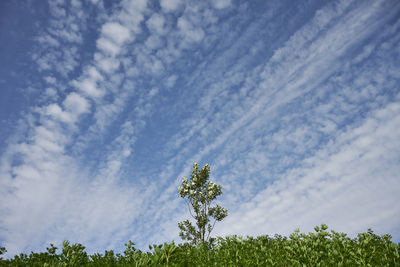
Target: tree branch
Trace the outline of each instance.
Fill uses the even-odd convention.
[[[191,211],[190,205],[189,204],[187,200],[185,199],[184,199],[188,206],[189,212],[191,216],[195,219],[196,219],[193,215]]]
[[[208,233],[207,240],[206,238],[207,242],[210,236],[210,232],[211,233],[214,227],[217,220],[215,218],[215,220],[212,227]]]

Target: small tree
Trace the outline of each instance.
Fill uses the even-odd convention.
[[[185,176],[182,181],[182,186],[178,187],[180,197],[184,198],[188,206],[189,212],[196,222],[197,228],[188,220],[177,223],[181,231],[179,235],[184,240],[188,240],[195,244],[207,242],[210,240],[210,234],[215,225],[216,221],[221,221],[228,215],[228,211],[224,208],[218,205],[212,207],[211,202],[216,199],[216,197],[222,194],[222,187],[209,180],[210,167],[207,163],[200,171],[198,164],[194,163],[190,181]],[[215,221],[211,223],[210,217]]]

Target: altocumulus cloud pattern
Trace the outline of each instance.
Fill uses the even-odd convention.
[[[212,180],[224,187],[220,204],[229,210],[229,216],[215,228],[214,235],[290,234],[297,226],[303,231],[311,231],[313,226],[325,223],[335,230],[355,234],[371,228],[379,234],[390,233],[396,243],[400,241],[400,79],[400,2],[393,0],[294,1],[180,0],[71,0],[21,1],[5,0],[0,4],[0,244],[7,248],[9,257],[20,252],[41,251],[50,243],[60,244],[64,239],[84,244],[90,253],[111,249],[122,250],[124,242],[130,239],[143,248],[150,244],[179,240],[177,222],[189,217],[184,202],[178,198],[177,188],[183,176],[189,176],[193,162],[210,163]]]

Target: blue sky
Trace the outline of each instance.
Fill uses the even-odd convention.
[[[184,201],[178,197],[177,187],[184,176],[189,176],[194,161],[211,166],[211,179],[224,188],[219,203],[228,209],[229,216],[215,227],[214,235],[290,234],[296,227],[306,233],[324,222],[333,229],[355,235],[370,228],[379,234],[391,234],[396,242],[400,242],[400,175],[400,2],[394,0],[354,1],[260,1],[213,0],[201,1],[179,0],[84,0],[19,1],[4,0],[0,4],[0,244],[8,249],[9,257],[17,253],[42,250],[50,243],[58,244],[66,239],[84,244],[90,253],[112,249],[120,251],[127,240],[132,240],[140,247],[172,240],[179,241],[177,222],[189,218]]]

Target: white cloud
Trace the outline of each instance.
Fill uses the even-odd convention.
[[[82,41],[82,37],[80,33],[78,31],[76,24],[70,24],[69,27],[76,27],[75,31],[72,29],[65,30],[67,29],[59,30],[57,31],[57,35],[65,41],[73,43],[81,43]]]
[[[81,91],[86,95],[93,98],[99,98],[103,96],[105,92],[104,91],[103,89],[98,86],[97,85],[96,80],[90,79],[91,78],[86,78],[81,81],[73,81],[73,85]]]
[[[139,191],[131,184],[120,181],[117,177],[124,159],[130,155],[130,147],[134,141],[132,136],[134,128],[130,122],[124,124],[105,165],[98,173],[89,173],[85,166],[81,165],[79,161],[65,154],[65,146],[71,144],[71,130],[59,127],[58,121],[69,122],[74,121],[78,115],[89,111],[89,104],[85,98],[76,93],[69,93],[63,103],[65,111],[57,104],[51,104],[43,108],[45,116],[40,119],[42,126],[34,126],[32,136],[29,142],[9,146],[8,151],[1,158],[1,169],[0,174],[2,201],[0,205],[1,214],[8,214],[2,217],[0,234],[10,256],[23,251],[42,249],[51,242],[59,246],[61,241],[66,239],[88,245],[90,251],[98,251],[109,246],[114,247],[126,241],[126,237],[132,235],[131,227],[134,220],[141,211],[141,200],[136,197]],[[10,155],[20,155],[19,164],[14,164]],[[97,76],[93,68],[89,68],[87,72]],[[29,219],[29,225],[25,225],[27,215]]]
[[[114,14],[115,19],[119,21],[133,33],[136,34],[141,32],[141,22],[143,21],[144,17],[144,12],[146,12],[147,2],[147,0],[132,0],[128,1],[122,1],[121,3],[122,5],[121,12]]]
[[[58,144],[47,139],[41,138],[42,139],[36,138],[35,143],[36,145],[45,151],[49,153],[60,153],[64,151],[64,148]],[[34,170],[35,175],[36,174],[40,174],[41,171],[48,169],[50,164],[45,163],[40,165],[40,169],[35,169],[27,166],[21,167],[23,168],[27,168],[30,170]],[[14,173],[17,175],[21,175],[21,169],[17,169]],[[26,174],[31,176],[31,173]]]
[[[165,27],[165,18],[161,14],[155,13],[146,21],[146,24],[149,30],[160,35],[165,33],[166,32]]]
[[[400,103],[393,103],[383,109],[377,111],[360,126],[342,133],[335,142],[331,143],[313,157],[308,159],[302,167],[284,173],[279,179],[258,194],[248,203],[243,203],[237,211],[232,211],[223,228],[219,228],[219,233],[224,234],[252,234],[250,235],[281,233],[287,234],[299,227],[309,232],[315,224],[326,223],[334,229],[351,233],[366,231],[368,227],[383,233],[394,231],[396,226],[394,222],[400,220],[400,211],[396,206],[398,200],[397,191],[400,187],[400,182],[397,178],[400,168],[392,163],[400,158],[394,148],[400,147],[400,136],[396,130],[400,125]]]
[[[72,85],[85,95],[95,100],[97,100],[104,96],[105,92],[103,88],[99,86],[99,83],[103,81],[104,79],[102,75],[95,66],[89,66],[85,68],[83,73],[79,80],[74,80],[70,83]],[[105,62],[97,65],[104,68],[103,70],[107,72],[113,68],[107,60],[103,59],[103,57],[96,53],[95,59],[100,60],[100,59],[105,60]],[[78,99],[77,96],[79,95],[72,94],[74,97],[74,99]],[[116,62],[117,60],[112,59]],[[84,98],[82,99],[87,101]],[[83,105],[83,100],[82,103]]]
[[[51,70],[64,77],[67,77],[78,65],[80,54],[76,52],[83,40],[82,35],[82,31],[85,27],[88,14],[83,12],[80,2],[74,0],[66,13],[66,5],[62,2],[51,1],[51,4],[49,1],[49,11],[50,13],[48,26],[37,38],[40,44],[40,48],[35,50],[34,56],[39,67],[39,70]]]
[[[53,37],[49,35],[42,35],[37,38],[39,42],[43,44],[43,45],[50,46],[59,47],[60,45],[59,41],[57,40]]]
[[[62,3],[60,2],[57,3],[57,1],[53,1],[49,3],[50,9],[51,14],[52,12],[53,17],[56,17],[61,18],[66,17],[66,12],[64,8],[62,7]]]
[[[70,93],[66,98],[63,103],[64,106],[67,111],[72,113],[76,115],[79,115],[83,113],[87,113],[89,111],[90,107],[90,106],[87,100],[83,97],[76,93]]]
[[[229,7],[231,4],[231,0],[212,0],[212,2],[211,2],[214,8],[219,9],[223,9]]]
[[[49,65],[49,60],[46,59],[48,58],[42,57],[38,59],[37,60],[36,62],[41,70],[47,70],[51,68],[50,63]]]
[[[232,58],[225,66],[216,59],[197,68],[192,72],[190,78],[182,77],[184,83],[189,87],[193,86],[202,91],[201,99],[192,99],[200,96],[194,91],[186,94],[183,102],[198,103],[204,104],[204,109],[189,107],[195,113],[182,123],[176,139],[171,138],[172,156],[168,166],[179,170],[170,175],[170,181],[187,174],[189,171],[186,166],[205,158],[214,158],[215,165],[230,169],[231,175],[221,175],[227,193],[236,197],[227,196],[225,202],[234,209],[242,200],[251,198],[252,194],[278,176],[277,171],[269,176],[272,169],[279,165],[279,178],[285,170],[301,163],[303,157],[290,152],[302,152],[304,157],[314,153],[322,139],[316,138],[314,131],[320,133],[320,127],[310,127],[310,121],[303,122],[305,127],[300,127],[299,121],[292,121],[293,115],[325,100],[326,94],[330,93],[329,103],[333,113],[318,121],[324,131],[331,134],[325,138],[333,138],[340,133],[343,121],[355,119],[348,114],[360,114],[359,109],[354,109],[354,105],[362,106],[366,103],[349,104],[343,99],[342,90],[343,82],[336,74],[349,71],[346,66],[351,65],[348,53],[367,38],[376,34],[376,29],[385,22],[381,20],[376,24],[376,17],[382,11],[375,6],[365,5],[349,8],[327,5],[317,16],[329,18],[322,21],[318,18],[311,20],[296,32],[279,50],[271,51],[272,56],[270,62],[263,62],[258,68],[244,63],[246,56],[242,58],[237,56],[242,46],[227,48],[226,55],[218,55],[222,61]],[[356,76],[374,76],[371,81],[382,75],[379,72],[388,73],[385,69],[397,69],[398,65],[378,71],[375,67],[373,73],[357,66],[349,73],[353,78],[347,81],[349,85],[349,92],[357,92],[351,101],[355,101],[359,96],[352,79]],[[274,127],[282,130],[278,145],[270,141]],[[323,115],[318,112],[313,116],[307,113],[299,115],[298,120],[316,120]],[[393,85],[382,84],[385,79],[379,79],[379,86],[374,86],[375,91],[381,88],[393,88],[385,91],[395,90]],[[176,182],[161,193],[167,199],[175,189]],[[320,224],[321,220],[310,213],[309,225]],[[380,64],[374,61],[368,64],[375,66],[389,64],[383,58]],[[191,29],[187,20],[181,23],[182,29]],[[309,105],[298,107],[294,104],[302,100]],[[363,195],[354,201],[354,206],[360,205]],[[283,221],[294,221],[291,213],[292,218],[281,216]],[[323,86],[328,79],[330,85],[329,90]],[[180,103],[182,111],[190,106]],[[390,206],[393,200],[389,199],[384,205]],[[231,164],[219,165],[224,159]],[[242,85],[244,90],[231,90]],[[351,158],[354,155],[343,153],[341,157],[347,156]],[[342,229],[348,233],[356,228]],[[313,99],[313,95],[319,95],[318,100]],[[248,66],[252,68],[252,72],[246,71]],[[359,142],[366,144],[369,138]],[[229,76],[226,68],[233,71]],[[298,226],[302,227],[306,224],[299,222]],[[258,27],[254,32],[263,32]],[[394,76],[388,79],[395,83]],[[265,222],[265,217],[260,217],[261,222]],[[379,54],[389,54],[380,50]],[[247,222],[242,222],[243,230]],[[256,173],[248,174],[249,169]],[[295,229],[288,225],[289,231]],[[234,42],[240,43],[241,37]],[[280,225],[279,220],[273,225]],[[169,220],[166,214],[163,219]],[[231,222],[233,226],[236,216]],[[343,5],[349,4],[344,0]],[[268,71],[262,73],[263,68]],[[360,17],[364,20],[354,19]],[[192,93],[196,96],[191,98]]]
[[[56,83],[56,79],[55,78],[51,76],[48,76],[44,78],[47,83],[54,85]]]
[[[177,24],[179,29],[180,29],[183,34],[187,39],[189,41],[194,42],[198,42],[202,40],[204,38],[205,34],[203,30],[199,27],[194,27],[194,25],[185,18],[184,17],[180,17]]]
[[[357,14],[369,14],[369,16],[364,15],[363,19],[366,20],[373,18],[373,8],[364,7],[367,11],[362,8],[355,10],[330,28],[330,34],[324,35],[318,35],[320,31],[329,23],[329,19],[324,20],[324,25],[318,18],[324,14],[331,19],[341,16],[345,7],[337,9],[337,13],[332,12],[332,7],[328,6],[318,12],[318,16],[305,25],[288,40],[284,46],[274,52],[274,54],[265,66],[264,72],[260,75],[263,80],[258,86],[256,91],[260,98],[254,94],[248,103],[251,103],[248,110],[244,109],[237,105],[235,107],[241,109],[236,113],[243,115],[238,118],[220,135],[216,138],[214,143],[205,148],[201,154],[204,155],[215,149],[225,142],[236,130],[241,128],[246,122],[259,115],[262,110],[273,110],[283,103],[282,101],[288,101],[304,93],[296,88],[301,88],[308,90],[312,88],[335,71],[334,66],[339,67],[339,64],[334,64],[339,52],[344,53],[346,47],[350,46],[351,42],[355,42],[354,33],[357,27],[365,29],[365,21],[356,20]],[[185,18],[180,18],[181,29],[184,31],[191,28],[190,24]],[[202,97],[204,99],[210,98],[215,99],[216,93],[210,90],[210,95]],[[195,128],[202,127],[198,123],[199,119],[194,119]],[[311,45],[306,41],[316,37],[319,36]],[[351,30],[346,31],[347,26],[343,21],[352,25]],[[225,87],[219,86],[217,93],[222,92]],[[270,96],[274,96],[275,101],[272,101]],[[333,49],[334,46],[340,47],[340,49]],[[362,33],[357,36],[362,39]],[[342,5],[347,5],[346,0]],[[341,38],[335,38],[340,34]],[[205,107],[204,112],[209,110]],[[225,105],[225,101],[220,104]],[[199,114],[199,117],[204,116]],[[329,68],[323,66],[330,66]]]
[[[178,77],[175,75],[171,75],[171,77],[170,75],[166,81],[166,86],[169,88],[173,87],[175,84]]]
[[[106,54],[109,55],[114,56],[118,55],[122,48],[108,39],[104,38],[101,38],[97,40],[97,48],[102,51]]]
[[[64,110],[56,103],[50,104],[42,109],[44,114],[50,116],[57,121],[65,123],[75,123],[78,119],[81,114],[89,112],[90,105],[86,99],[78,94],[73,92],[68,95],[63,102]]]
[[[160,75],[163,72],[164,68],[163,64],[160,60],[156,59],[153,59],[151,63],[150,68],[151,72],[156,75]]]
[[[147,47],[151,50],[153,50],[157,48],[161,47],[162,43],[159,37],[154,35],[150,35],[148,39],[147,39],[145,43],[146,47]]]
[[[38,167],[48,165],[47,170],[38,171],[34,166],[27,164],[14,168],[16,177],[13,183],[7,186],[13,187],[15,194],[8,194],[2,195],[3,200],[6,200],[7,206],[1,205],[2,211],[7,211],[7,215],[2,217],[2,223],[8,224],[7,231],[1,230],[1,234],[8,251],[12,255],[27,250],[35,250],[39,247],[48,246],[49,242],[54,242],[59,247],[61,240],[67,239],[73,242],[77,242],[87,245],[91,244],[89,250],[95,251],[102,247],[107,247],[110,243],[126,241],[120,239],[130,234],[130,226],[133,219],[139,213],[140,203],[139,198],[131,198],[138,193],[129,185],[121,186],[112,181],[101,181],[100,176],[92,184],[82,171],[82,167],[77,166],[69,159],[60,155],[56,158],[49,158],[47,162],[40,162],[40,159],[34,159],[33,155],[28,155]],[[29,225],[26,225],[26,217],[29,217]]]
[[[152,88],[149,92],[148,96],[150,97],[148,98],[151,98],[155,96],[157,93],[158,95],[159,90],[156,88]]]
[[[166,12],[170,12],[174,11],[178,9],[182,3],[182,1],[180,0],[160,0],[160,4],[164,11]]]
[[[114,22],[108,22],[102,26],[102,31],[101,31],[103,35],[109,38],[114,42],[119,45],[121,45],[125,42],[129,40],[131,36],[129,29],[118,23]]]
[[[98,67],[103,71],[106,73],[110,74],[114,72],[118,69],[120,65],[120,61],[117,59],[110,57],[102,57],[100,58],[96,58],[96,62]]]
[[[397,179],[399,111],[398,104],[388,106],[390,95],[398,78],[397,66],[385,57],[396,52],[391,37],[397,30],[384,38],[374,30],[394,17],[384,16],[377,20],[379,8],[368,4],[342,6],[327,4],[309,21],[288,39],[273,38],[278,26],[265,18],[255,19],[245,12],[219,20],[220,13],[210,7],[208,2],[191,2],[172,26],[171,14],[152,14],[145,1],[121,1],[121,9],[111,14],[99,9],[100,21],[105,21],[93,60],[71,84],[78,92],[63,91],[66,100],[34,109],[41,112],[29,116],[28,131],[17,135],[27,142],[15,142],[13,156],[2,156],[0,168],[1,213],[8,215],[0,223],[0,233],[11,253],[26,250],[42,248],[50,241],[67,239],[82,243],[97,252],[110,248],[131,238],[142,245],[168,238],[177,240],[176,220],[186,217],[181,212],[181,202],[176,197],[176,181],[189,173],[193,161],[209,160],[218,183],[224,186],[223,202],[229,206],[230,214],[217,233],[252,234],[292,231],[296,227],[309,228],[324,221],[337,230],[355,231],[369,225],[381,231],[391,232],[391,222],[399,217],[398,209],[388,209],[399,186]],[[71,49],[65,54],[59,48],[38,63],[52,71],[58,60],[64,61],[56,71],[66,70],[71,71],[80,60],[78,52]],[[90,110],[94,111],[84,128],[67,127],[61,122],[73,123]],[[46,94],[56,96],[68,81],[65,77],[54,82],[47,78],[52,84]],[[184,5],[179,1],[160,1],[163,11],[170,12]],[[72,36],[53,31],[66,40],[74,39],[83,26],[71,22]],[[215,9],[228,7],[231,1],[212,1]],[[356,61],[350,62],[349,51],[356,54],[363,50]],[[146,158],[153,145],[156,152],[150,163]],[[139,33],[139,37],[131,47],[123,46]],[[151,169],[153,162],[160,159],[165,163]],[[168,145],[159,147],[160,140],[168,140]],[[144,132],[154,127],[157,123],[157,132]],[[136,225],[137,217],[147,223]],[[374,44],[365,48],[362,44],[366,41]],[[33,219],[27,227],[26,215]],[[367,113],[378,107],[385,107],[379,111]],[[207,38],[200,48],[196,43]],[[367,216],[368,209],[377,216]],[[140,29],[145,24],[150,32]],[[393,51],[382,50],[384,45]],[[90,156],[85,155],[82,151],[90,151]],[[297,18],[288,18],[291,24]],[[179,74],[179,87],[175,85]],[[61,10],[59,14],[69,15]]]
[[[87,71],[88,76],[92,78],[94,80],[98,81],[102,81],[103,79],[102,75],[101,75],[95,67],[92,66],[88,68]]]
[[[181,16],[178,20],[177,24],[178,28],[182,31],[187,31],[194,27],[193,26],[186,18],[182,17]]]
[[[55,98],[57,95],[57,91],[53,88],[46,88],[45,92],[46,96],[53,98]]]
[[[76,8],[81,8],[82,6],[81,2],[77,0],[72,0],[71,3],[72,6]]]
[[[140,70],[136,67],[129,67],[126,71],[126,75],[131,78],[133,77],[137,77],[140,73]]]
[[[45,108],[45,114],[46,114],[52,117],[57,120],[61,121],[62,122],[68,123],[72,122],[72,119],[71,114],[68,113],[62,110],[60,106],[57,104],[54,103],[49,105]]]
[[[134,12],[136,11],[143,12],[145,11],[147,6],[148,0],[129,0],[131,1],[127,1],[123,2],[124,8],[129,12]]]

